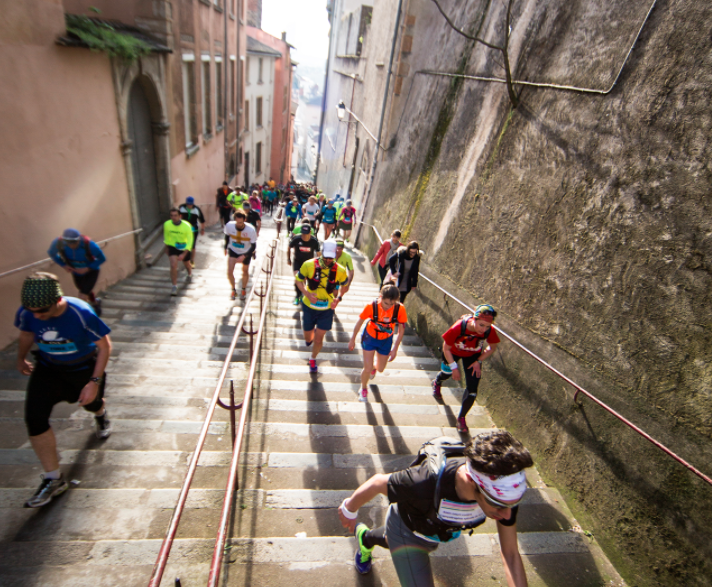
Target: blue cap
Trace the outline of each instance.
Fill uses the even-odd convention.
[[[186,203],[191,204],[193,204],[195,200],[194,197],[190,196],[186,198]]]
[[[81,238],[81,234],[77,229],[69,228],[64,230],[62,237],[63,240],[78,240]]]

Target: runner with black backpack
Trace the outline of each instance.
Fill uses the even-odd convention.
[[[361,373],[361,390],[359,394],[359,400],[365,402],[368,395],[368,381],[376,376],[377,371],[383,373],[388,363],[396,358],[398,349],[404,335],[407,316],[406,309],[399,301],[400,293],[397,287],[392,283],[387,283],[380,291],[379,297],[364,308],[360,315],[348,346],[349,351],[354,351],[357,335],[364,321],[368,320],[367,326],[362,335],[361,341],[363,353],[363,369]],[[394,342],[394,327],[398,331]],[[377,356],[375,369],[373,363],[375,354]]]
[[[481,525],[489,518],[495,519],[504,569],[509,587],[527,587],[527,578],[518,547],[516,525],[518,509],[526,490],[525,469],[534,465],[531,456],[525,447],[507,431],[498,430],[481,433],[465,445],[459,440],[443,437],[433,439],[422,446],[414,463],[407,469],[390,474],[375,474],[338,507],[341,524],[356,535],[358,546],[354,560],[357,571],[363,575],[371,571],[374,546],[389,549],[401,585],[405,587],[435,587],[429,556],[442,543],[448,542]],[[358,510],[379,494],[386,495],[390,504],[383,527],[371,530],[363,523],[357,524]]]
[[[457,423],[458,432],[467,433],[466,415],[475,403],[481,375],[481,362],[493,354],[500,339],[492,326],[497,313],[491,305],[485,304],[476,307],[473,314],[465,315],[442,335],[443,341],[441,370],[432,382],[433,395],[438,401],[442,399],[441,384],[452,376],[455,381],[460,381],[461,377],[458,366],[458,360],[462,360],[466,386]]]

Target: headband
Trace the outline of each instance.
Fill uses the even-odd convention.
[[[21,302],[24,308],[45,308],[51,306],[62,298],[62,292],[60,284],[56,279],[45,277],[35,277],[31,276],[26,278],[23,284],[21,292]]]
[[[523,470],[510,475],[495,476],[489,475],[475,471],[468,459],[467,461],[467,472],[477,485],[493,497],[499,500],[513,501],[521,499],[526,489],[526,476]]]
[[[477,306],[474,310],[473,315],[475,319],[479,319],[489,323],[493,323],[496,315],[496,312],[492,306],[488,304],[483,304]]]

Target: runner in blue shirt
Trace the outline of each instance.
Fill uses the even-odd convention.
[[[295,196],[291,201],[286,204],[285,211],[285,215],[287,219],[287,233],[289,234],[295,228],[296,220],[302,216],[302,208]]]
[[[15,325],[20,331],[17,361],[17,369],[24,375],[30,375],[26,393],[25,418],[30,442],[44,470],[39,488],[26,503],[26,507],[42,507],[69,487],[61,475],[55,437],[48,421],[53,408],[58,402],[78,403],[86,410],[95,413],[96,436],[101,439],[109,438],[111,428],[104,402],[104,393],[106,380],[105,369],[111,352],[110,329],[95,313],[89,304],[77,298],[64,297],[57,277],[50,273],[37,272],[24,280],[21,296],[22,305],[16,313]],[[34,365],[25,359],[34,342],[40,350],[32,352],[37,359]]]
[[[48,256],[72,275],[73,280],[79,292],[79,296],[82,300],[87,301],[94,307],[97,315],[101,316],[101,300],[92,293],[99,276],[99,268],[106,260],[103,250],[93,241],[89,237],[82,235],[77,229],[69,228],[63,232],[62,236],[53,240],[48,251]]]
[[[332,200],[329,200],[324,208],[321,210],[319,218],[324,228],[325,235],[324,240],[328,240],[336,225],[337,211]]]

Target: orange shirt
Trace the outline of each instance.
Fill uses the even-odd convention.
[[[396,305],[394,305],[385,311],[380,303],[378,305],[378,313],[379,324],[373,323],[373,304],[368,304],[360,314],[360,318],[364,320],[368,319],[366,330],[370,336],[379,340],[384,340],[394,335],[393,319],[393,315]],[[395,322],[402,324],[407,323],[407,314],[404,304],[399,304],[400,308],[397,316]]]

